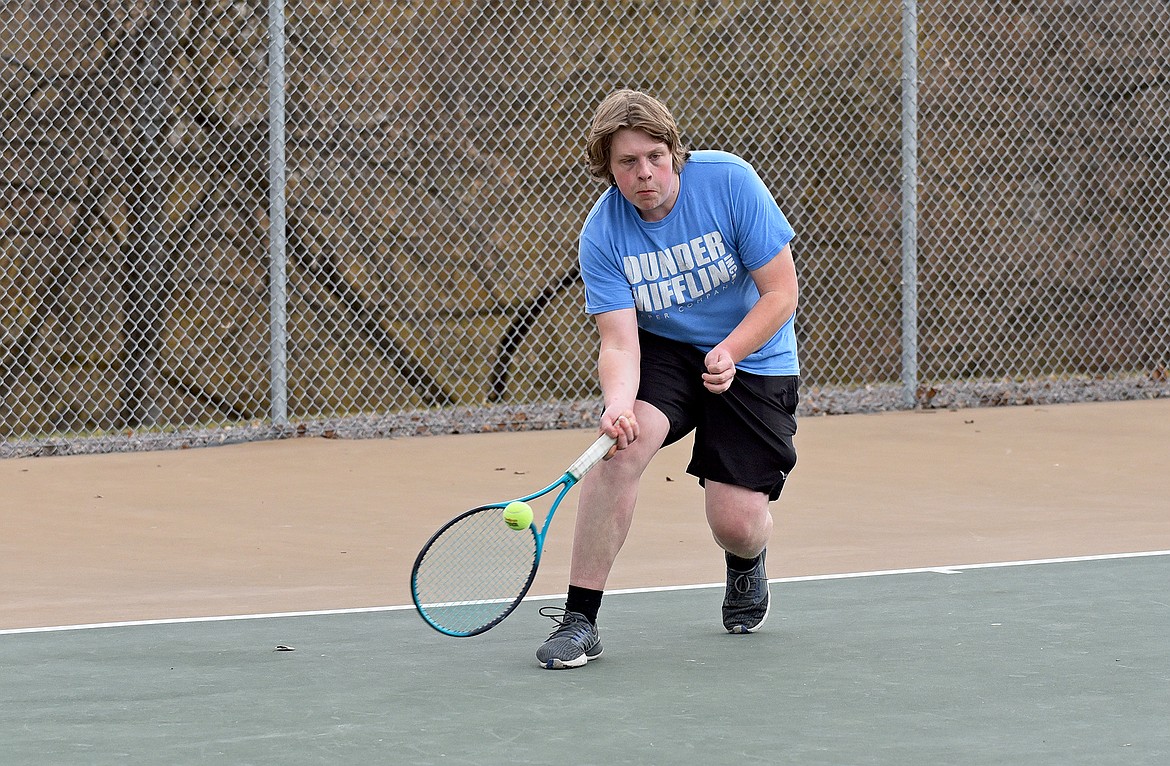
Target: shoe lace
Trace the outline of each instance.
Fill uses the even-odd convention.
[[[588,633],[591,627],[583,615],[573,612],[561,607],[546,606],[539,609],[539,615],[552,619],[558,627],[549,635],[550,639],[559,634],[564,634],[564,637],[577,638]]]
[[[760,578],[751,574],[746,573],[742,574],[738,574],[733,581],[733,587],[738,594],[746,594],[751,593],[756,586],[756,581]]]
[[[756,572],[741,573],[737,572],[732,572],[735,576],[731,581],[730,586],[734,594],[733,601],[737,603],[754,601],[760,598],[767,579]]]

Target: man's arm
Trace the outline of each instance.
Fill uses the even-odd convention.
[[[786,245],[775,257],[751,273],[760,295],[760,299],[728,336],[708,353],[705,359],[707,371],[703,376],[706,388],[714,393],[722,393],[729,388],[734,377],[736,364],[764,345],[796,311],[798,299],[798,280],[790,246]]]
[[[603,395],[604,409],[600,424],[600,430],[618,439],[617,449],[623,449],[638,437],[638,426],[633,410],[640,382],[640,349],[635,309],[629,308],[594,315],[600,336],[600,349],[598,357],[598,375]]]

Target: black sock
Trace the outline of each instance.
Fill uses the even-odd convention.
[[[581,613],[595,626],[603,595],[603,591],[569,585],[565,610]]]
[[[729,552],[725,552],[725,557],[728,568],[737,572],[749,572],[753,570],[759,561],[759,555],[751,559],[744,559]]]

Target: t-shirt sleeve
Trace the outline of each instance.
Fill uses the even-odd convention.
[[[794,237],[794,231],[760,177],[750,166],[745,165],[739,173],[739,182],[734,188],[736,199],[732,207],[739,250],[742,262],[749,271],[763,266],[781,251]]]
[[[635,304],[630,285],[617,262],[613,258],[606,255],[590,240],[588,236],[583,234],[579,243],[579,261],[585,288],[585,310],[587,314],[593,315],[621,309],[633,308]]]

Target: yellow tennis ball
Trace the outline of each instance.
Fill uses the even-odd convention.
[[[512,529],[518,531],[526,529],[532,524],[534,516],[533,511],[527,503],[520,501],[512,501],[504,508],[503,515],[504,522]]]

